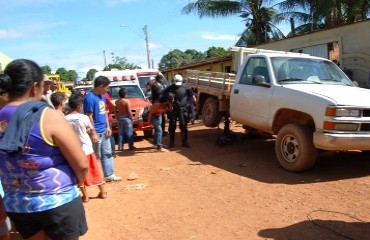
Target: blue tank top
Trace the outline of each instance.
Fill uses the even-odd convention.
[[[0,175],[5,194],[3,201],[4,207],[7,212],[26,213],[39,212],[55,208],[65,204],[80,196],[76,183],[76,177],[69,165],[57,146],[54,145],[45,138],[43,134],[43,130],[40,128],[46,111],[46,108],[42,114],[40,120],[36,122],[32,128],[25,148],[22,154],[16,157],[12,157],[5,153],[0,153]],[[18,106],[6,106],[0,110],[0,138],[2,137],[7,124]]]

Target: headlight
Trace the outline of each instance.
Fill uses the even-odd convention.
[[[361,112],[359,109],[341,108],[334,108],[328,107],[326,110],[326,116],[346,117],[360,117]]]

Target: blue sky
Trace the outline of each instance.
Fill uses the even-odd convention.
[[[112,52],[115,56],[126,57],[128,62],[147,68],[147,59],[143,28],[147,24],[151,63],[156,67],[161,58],[171,50],[178,49],[184,51],[188,49],[195,49],[199,51],[205,51],[212,46],[228,48],[234,45],[244,28],[244,23],[240,17],[216,18],[200,18],[194,14],[185,15],[181,13],[181,9],[190,1],[186,0],[1,0],[0,15],[0,50],[13,59],[22,58],[32,59],[37,62],[40,66],[49,65],[53,72],[62,67],[76,70],[80,77],[85,77],[86,72],[93,67],[100,70],[104,67],[104,63],[112,64]]]

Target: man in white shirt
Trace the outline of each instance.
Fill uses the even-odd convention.
[[[49,104],[50,106],[50,107],[54,108],[52,103],[50,99],[52,92],[53,94],[52,87],[52,80],[48,78],[48,77],[45,73],[44,75],[44,93],[41,100]]]

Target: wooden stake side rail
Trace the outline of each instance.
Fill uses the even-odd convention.
[[[200,94],[201,92],[210,94],[218,96],[220,98],[224,97],[229,98],[231,90],[235,80],[235,74],[231,73],[215,72],[195,70],[185,70],[185,79],[188,85],[194,89]]]

